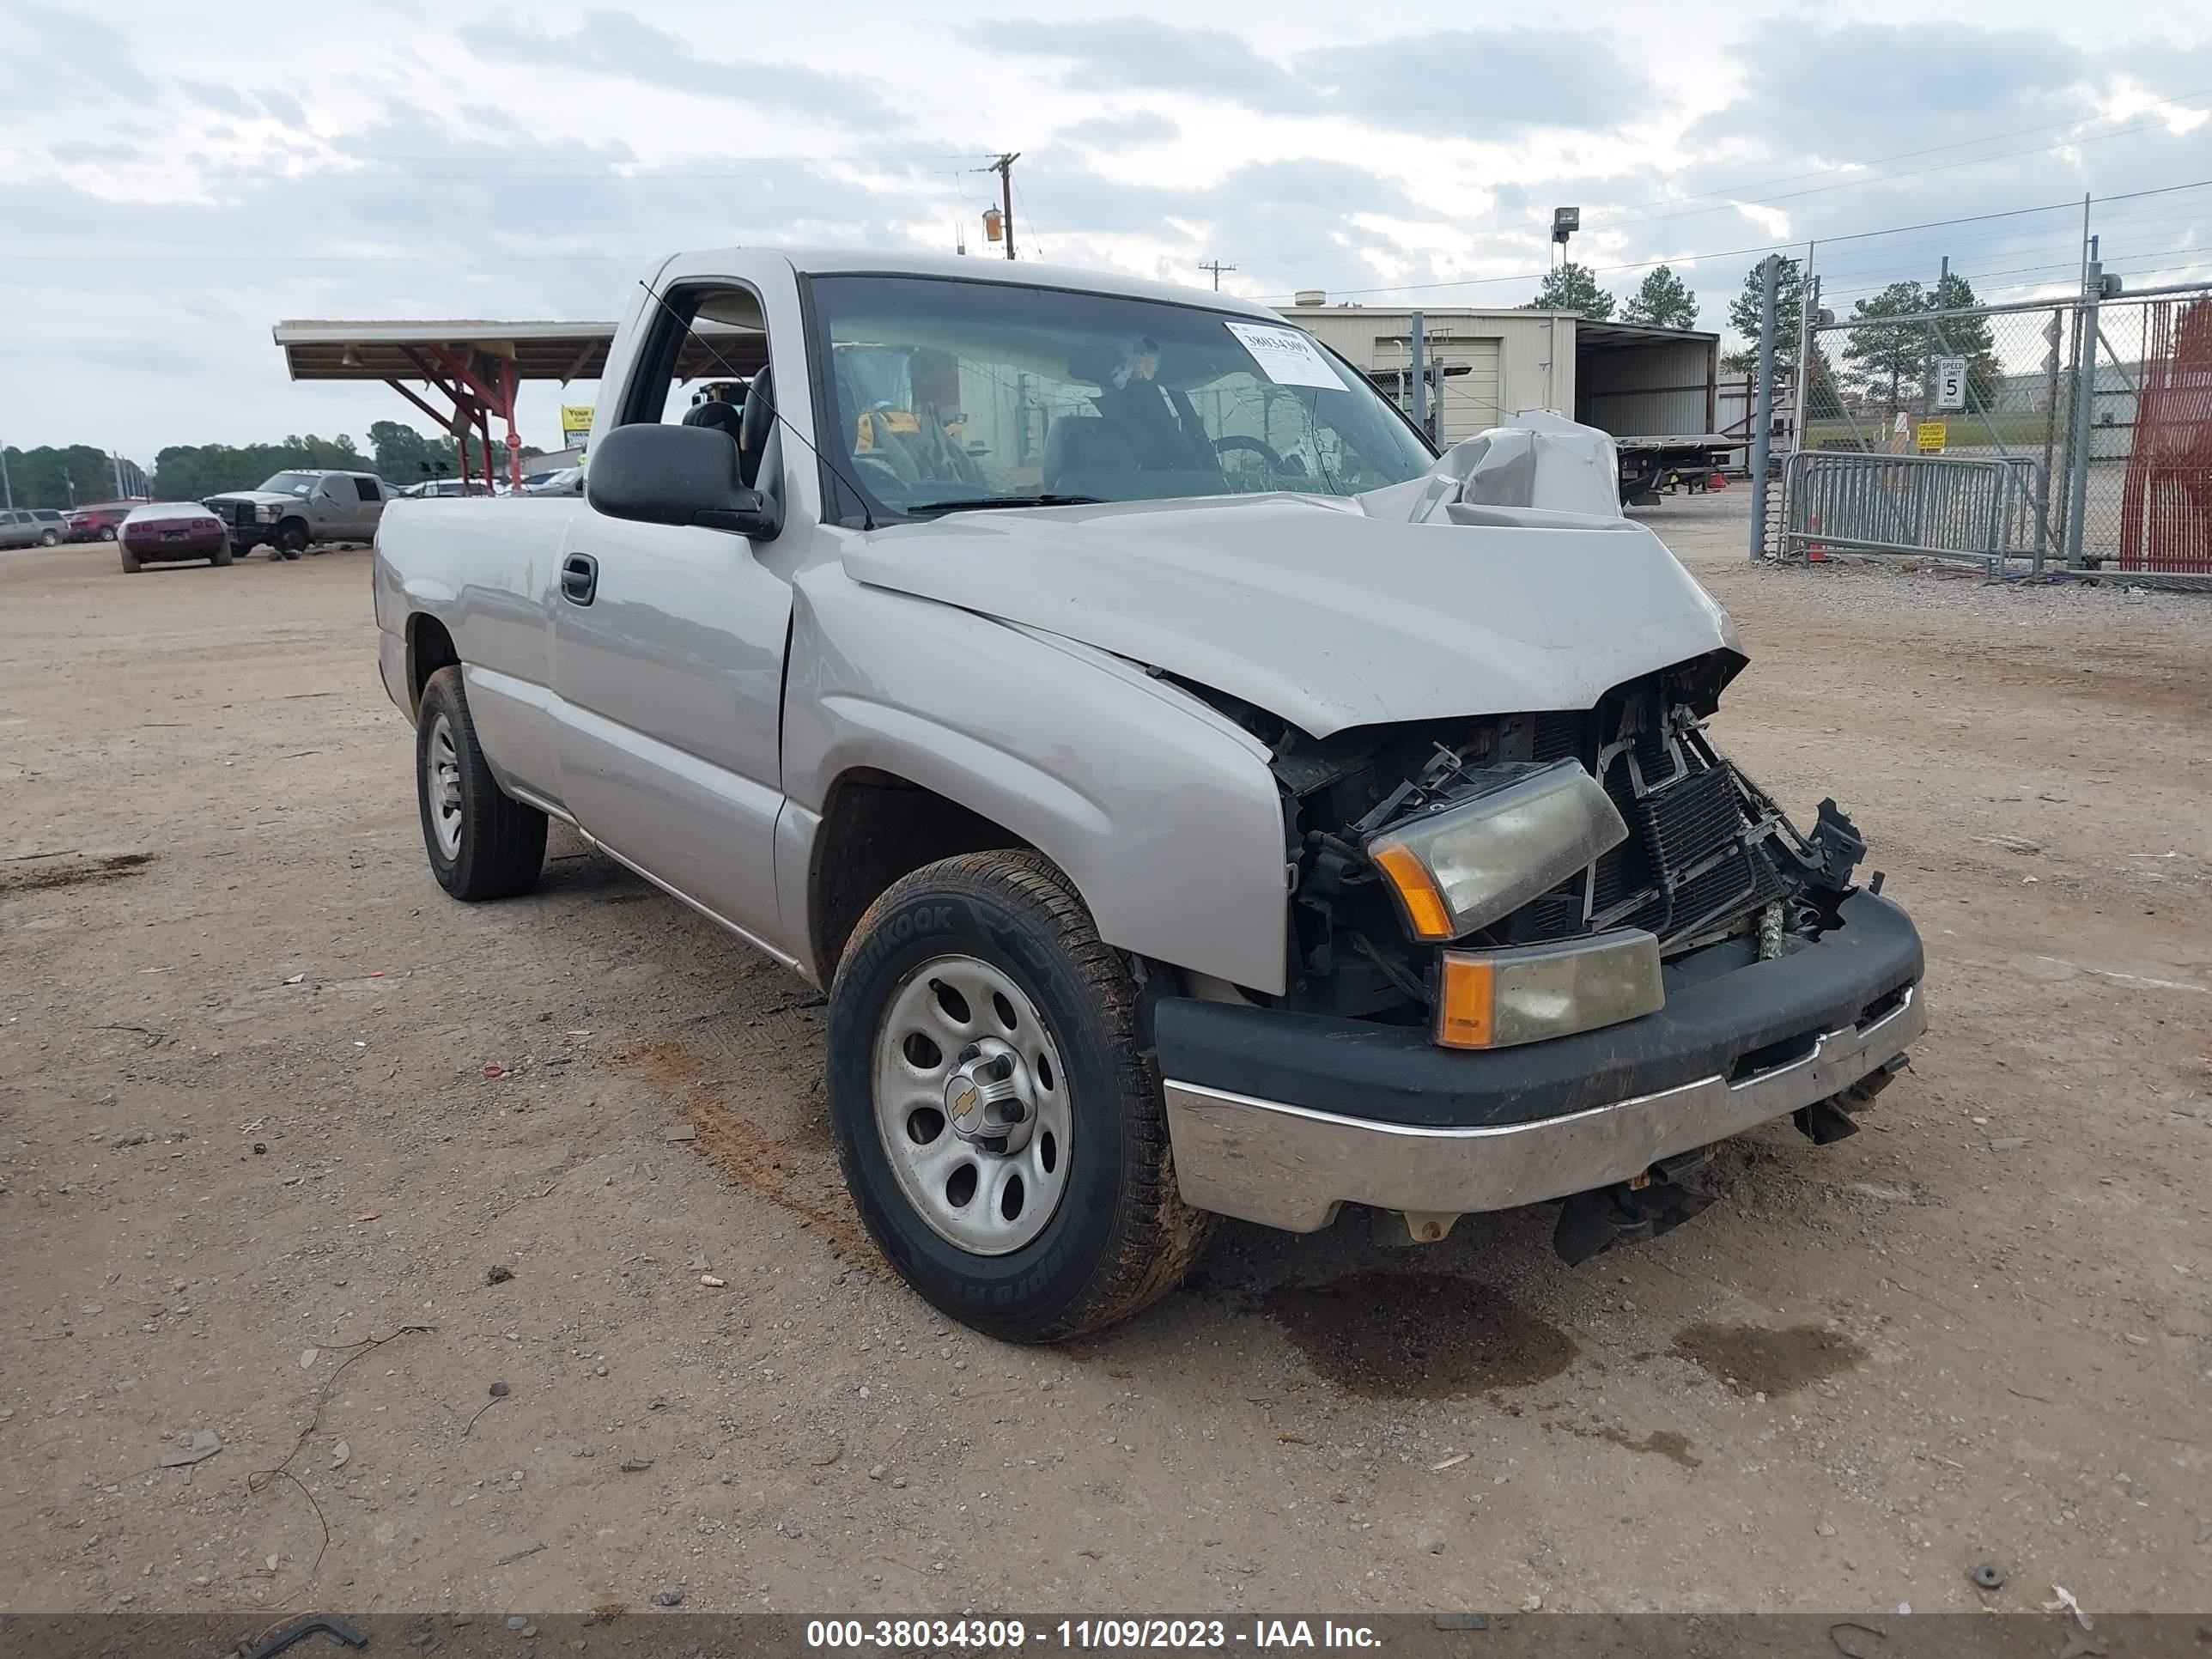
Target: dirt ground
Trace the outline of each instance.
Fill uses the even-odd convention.
[[[1310,1238],[1225,1225],[1191,1285],[1146,1316],[1079,1347],[1016,1350],[949,1326],[883,1270],[849,1218],[823,1115],[819,999],[744,947],[557,833],[542,892],[488,908],[447,902],[424,868],[405,724],[376,684],[365,551],[124,576],[99,547],[0,557],[0,1609],[636,1609],[681,1585],[688,1608],[824,1611],[1646,1610],[2027,1609],[2063,1584],[2094,1611],[2212,1606],[2212,600],[1980,584],[1856,565],[1785,573],[1743,565],[1741,492],[1651,515],[1736,617],[1755,656],[1716,730],[1801,820],[1832,792],[1927,936],[1933,1030],[1856,1139],[1820,1150],[1783,1124],[1729,1148],[1727,1200],[1667,1238],[1570,1270],[1552,1255],[1548,1210],[1468,1219],[1442,1245],[1383,1251],[1356,1218]],[[1994,1595],[1969,1582],[1983,1561],[2010,1575]],[[206,1431],[220,1451],[162,1467]]]

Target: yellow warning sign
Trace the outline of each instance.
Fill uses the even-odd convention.
[[[1925,453],[1943,452],[1946,447],[1948,434],[1948,423],[1941,421],[1923,420],[1918,425],[1916,433],[1916,446],[1918,452]]]

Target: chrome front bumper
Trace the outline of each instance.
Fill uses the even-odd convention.
[[[1291,1231],[1317,1231],[1349,1200],[1389,1210],[1453,1215],[1516,1207],[1631,1180],[1664,1158],[1721,1140],[1828,1098],[1887,1064],[1925,1030],[1924,998],[1916,984],[1879,1018],[1821,1035],[1807,1054],[1733,1083],[1720,1075],[1550,1119],[1486,1127],[1421,1127],[1356,1119],[1170,1079],[1164,1087],[1182,1197],[1195,1207]]]

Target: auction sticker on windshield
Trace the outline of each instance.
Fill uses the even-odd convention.
[[[1224,325],[1254,357],[1264,376],[1274,384],[1345,390],[1345,382],[1310,337],[1297,329],[1231,321]]]

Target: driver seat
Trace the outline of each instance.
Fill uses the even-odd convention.
[[[699,404],[687,410],[681,423],[689,426],[716,428],[728,432],[734,440],[738,437],[742,422],[741,407],[720,401],[709,401]]]
[[[752,379],[742,410],[742,419],[736,435],[739,452],[739,480],[745,488],[755,489],[775,416],[772,371],[764,365]]]
[[[1054,421],[1046,435],[1042,468],[1046,490],[1055,493],[1080,493],[1069,489],[1070,482],[1094,473],[1135,471],[1139,466],[1135,447],[1115,423],[1094,415],[1070,415]]]

